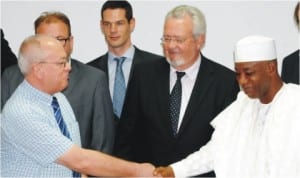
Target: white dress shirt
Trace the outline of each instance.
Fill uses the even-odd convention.
[[[195,82],[197,78],[198,73],[201,61],[201,57],[199,54],[199,57],[193,65],[187,69],[183,71],[178,71],[181,72],[185,72],[185,75],[181,78],[182,88],[182,95],[181,102],[180,113],[178,122],[177,133],[180,128],[188,103],[190,99],[191,94],[193,90]],[[177,78],[176,69],[171,66],[170,69],[170,94],[176,82]]]

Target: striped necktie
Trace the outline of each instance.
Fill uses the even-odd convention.
[[[56,97],[53,97],[52,103],[51,103],[54,113],[57,123],[63,135],[70,139],[71,140],[70,134],[67,128],[67,126],[64,121],[61,113],[60,107],[59,105]],[[72,176],[75,177],[81,177],[80,173],[73,171],[72,172]]]

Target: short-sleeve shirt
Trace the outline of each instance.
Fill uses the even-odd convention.
[[[61,109],[62,115],[65,122],[70,133],[71,140],[62,134],[56,121],[51,103],[53,96],[36,89],[25,80],[19,85],[19,86],[4,107],[1,118],[1,176],[8,177],[24,177],[28,176],[33,177],[71,177],[73,171],[55,162],[58,158],[68,151],[74,144],[81,146],[79,128],[72,109],[65,96],[61,93],[55,94]]]

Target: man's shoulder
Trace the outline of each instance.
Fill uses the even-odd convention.
[[[85,64],[75,59],[72,59],[71,66],[72,64],[72,70],[76,70],[76,72],[82,74],[80,75],[90,76],[94,76],[92,75],[98,76],[105,75],[103,71],[95,68],[91,66],[90,66],[87,64]]]
[[[202,62],[209,66],[213,69],[214,69],[215,72],[224,74],[233,75],[234,75],[234,71],[223,65],[219,63],[215,62],[215,60],[213,60],[209,59],[204,56],[202,56]]]
[[[108,60],[108,53],[106,53],[88,62],[87,65],[98,67],[100,66],[98,65],[102,63],[106,60]]]
[[[7,73],[7,74],[16,73],[21,73],[20,68],[19,70],[18,64],[15,64],[7,68],[4,72],[4,74]]]
[[[157,54],[147,51],[140,49],[135,46],[135,53],[134,58],[143,57],[143,61],[148,60],[157,60],[162,58],[164,57]]]
[[[24,78],[24,77],[19,68],[17,64],[16,64],[14,65],[13,65],[7,68],[3,73],[1,77],[2,79],[7,80],[11,83],[16,83],[14,82],[21,83],[18,81],[22,81]]]
[[[287,91],[289,93],[291,93],[291,96],[299,97],[300,100],[300,85],[291,83],[286,83],[288,84],[284,84],[284,88],[286,92]]]
[[[295,84],[291,83],[287,83],[289,84],[284,84],[280,90],[276,95],[272,102],[277,103],[279,108],[280,108],[280,112],[284,113],[287,115],[297,113],[299,116],[300,102],[300,85]],[[289,116],[285,116],[290,119]],[[296,111],[298,112],[295,112]],[[299,117],[298,118],[299,120]]]
[[[295,61],[294,62],[298,61],[299,63],[299,57],[300,59],[299,54],[299,50],[297,50],[287,56],[285,58],[284,56],[283,63],[287,63],[291,62]]]
[[[15,86],[15,89],[13,93],[11,93],[11,94],[6,102],[5,106],[4,104],[3,112],[5,109],[5,107],[7,107],[11,109],[13,109],[17,108],[21,110],[21,109],[30,107],[34,104],[28,101],[32,99],[31,95],[27,94],[27,91],[25,91],[24,87],[21,87],[25,85],[22,82]]]

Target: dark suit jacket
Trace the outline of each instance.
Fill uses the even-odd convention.
[[[166,60],[152,61],[144,65],[137,65],[133,73],[132,80],[128,88],[124,108],[117,132],[116,143],[115,147],[116,155],[123,158],[139,162],[150,162],[157,166],[165,166],[184,158],[206,144],[210,139],[213,129],[209,124],[215,116],[233,101],[234,101],[239,90],[239,87],[236,81],[234,72],[202,56],[202,60],[196,81],[181,125],[176,138],[172,135],[171,121],[169,115],[169,77],[170,67]]]
[[[8,67],[17,63],[17,58],[9,46],[9,45],[8,41],[4,38],[4,34],[2,28],[1,31],[1,74],[3,74],[4,70]]]
[[[105,73],[99,70],[93,68],[78,61],[72,59],[71,64],[72,70],[70,74],[69,86],[63,91],[71,105],[79,125],[82,147],[96,150],[100,150],[107,153],[112,153],[115,135],[115,130],[114,126],[112,104],[109,91],[106,80]],[[1,110],[5,103],[15,90],[20,83],[22,82],[24,78],[16,64],[7,69],[2,76],[1,105]]]
[[[130,71],[129,78],[129,80],[127,88],[128,88],[130,84],[130,80],[132,79],[132,72],[136,65],[141,64],[142,64],[145,62],[155,60],[161,60],[162,58],[163,57],[146,51],[141,50],[134,46],[135,47],[135,51],[133,59],[132,67]],[[107,53],[103,55],[87,63],[87,64],[102,70],[103,71],[107,74],[107,78],[108,76],[108,53]],[[117,116],[115,114],[115,118],[116,126],[117,127],[119,120]]]
[[[281,76],[282,80],[287,83],[291,83],[300,84],[299,81],[299,59],[299,50],[297,50],[283,59],[282,67],[282,71]]]

